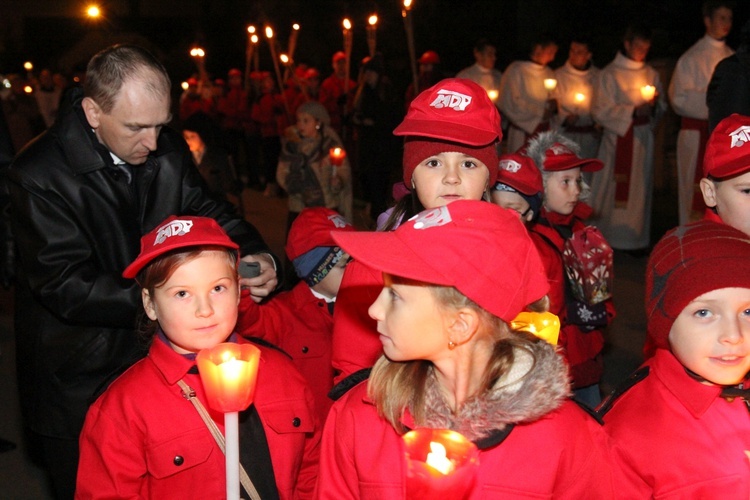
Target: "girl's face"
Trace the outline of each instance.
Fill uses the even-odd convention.
[[[416,167],[412,175],[412,179],[418,198],[425,209],[430,209],[445,205],[459,199],[481,200],[487,187],[489,176],[489,168],[479,160],[471,156],[457,152],[445,152],[426,158]]]
[[[672,351],[681,363],[686,367],[712,383],[722,385],[735,385],[742,381],[750,369],[750,288],[724,288],[711,291],[696,298],[679,314],[672,327],[668,337]]]
[[[150,319],[158,322],[175,351],[182,354],[197,352],[202,349],[210,348],[227,339],[236,325],[240,293],[236,271],[232,268],[226,251],[206,251],[177,267],[169,279],[162,285],[156,288],[153,297],[149,297],[148,291],[143,289],[142,298],[146,313]]]
[[[572,213],[575,207],[578,202],[581,191],[580,187],[582,180],[580,167],[567,170],[552,172],[548,174],[545,190],[545,199],[544,204],[548,211],[555,212],[564,215],[568,215]]]
[[[297,122],[296,126],[300,135],[304,138],[311,138],[315,136],[317,132],[317,127],[319,123],[313,116],[307,113],[303,112],[299,112],[297,115]]]
[[[448,351],[448,342],[447,327],[449,316],[445,308],[439,304],[432,291],[424,283],[400,278],[396,279],[384,272],[384,287],[374,303],[369,308],[369,316],[377,321],[377,328],[386,356],[393,361],[403,361],[421,359],[435,362],[444,357]]]
[[[494,203],[501,207],[515,211],[518,214],[522,221],[530,221],[534,214],[530,210],[530,205],[519,193],[515,192],[496,190],[493,189],[491,193],[491,198]]]

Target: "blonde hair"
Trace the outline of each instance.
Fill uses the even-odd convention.
[[[425,360],[393,361],[382,355],[375,364],[371,372],[368,383],[368,396],[374,402],[380,416],[384,418],[400,433],[407,432],[401,421],[404,410],[408,408],[416,423],[421,424],[426,420],[425,409],[426,386],[433,369],[432,362]],[[527,350],[533,357],[533,353],[530,347],[532,343],[543,341],[525,332],[513,331],[503,320],[487,311],[453,287],[427,285],[441,307],[457,309],[465,307],[470,307],[479,313],[482,332],[489,336],[489,340],[493,345],[492,357],[485,369],[480,391],[484,392],[493,388],[498,380],[509,371],[515,360],[515,350],[519,348]],[[548,310],[549,298],[545,296],[526,307],[528,311],[540,312]]]

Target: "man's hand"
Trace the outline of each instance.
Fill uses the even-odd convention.
[[[273,260],[269,254],[265,253],[249,255],[244,256],[241,260],[249,262],[259,262],[261,272],[259,276],[252,278],[240,278],[240,286],[249,289],[252,300],[257,303],[261,302],[264,298],[268,297],[275,289],[278,283],[278,279]]]

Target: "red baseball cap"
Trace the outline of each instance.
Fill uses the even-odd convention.
[[[522,193],[530,196],[535,195],[544,191],[543,180],[540,172],[533,160],[528,156],[517,153],[501,155],[499,162],[498,174],[496,182],[502,183],[507,185]]]
[[[291,262],[300,256],[317,247],[334,247],[338,245],[331,236],[331,230],[350,231],[356,230],[342,215],[335,211],[324,207],[304,208],[292,223],[288,236],[285,251]]]
[[[551,172],[568,170],[579,166],[582,172],[594,172],[603,169],[603,162],[594,158],[581,158],[569,147],[556,141],[555,143],[545,150],[543,160],[540,166],[544,171]]]
[[[342,51],[337,51],[332,57],[332,62],[335,63],[339,61],[347,59],[346,58],[346,54]]]
[[[483,146],[502,140],[502,135],[499,112],[482,87],[468,79],[450,78],[441,81],[418,95],[411,103],[404,119],[393,132],[395,136],[419,136],[476,146]]]
[[[438,53],[432,50],[428,50],[422,54],[418,61],[421,64],[440,64],[440,59]]]
[[[333,239],[354,258],[373,268],[390,274],[433,284],[453,287],[491,313],[509,323],[528,305],[548,294],[549,286],[545,271],[537,250],[526,229],[515,213],[488,202],[473,200],[457,200],[449,205],[423,211],[393,231],[344,233],[333,231]]]
[[[233,68],[228,71],[228,75],[229,77],[236,76],[242,76],[242,72],[238,69],[237,68]]]
[[[146,266],[157,257],[173,250],[188,247],[208,245],[223,246],[237,251],[240,247],[232,241],[220,225],[212,218],[193,216],[179,216],[171,215],[164,222],[141,238],[141,251],[137,258],[123,271],[122,276],[126,278],[134,278]]]
[[[704,177],[710,176],[717,179],[732,177],[750,171],[750,117],[740,115],[735,113],[719,122],[711,134],[707,142],[703,164],[703,173]]]

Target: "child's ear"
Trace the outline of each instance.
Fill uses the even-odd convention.
[[[156,307],[151,298],[149,293],[147,289],[142,289],[142,302],[147,316],[153,321],[157,321]]]
[[[451,314],[448,327],[450,334],[450,339],[458,345],[462,345],[471,339],[478,330],[480,323],[479,313],[473,308],[465,307],[457,310]]]
[[[717,205],[716,196],[716,187],[715,183],[711,180],[707,178],[702,178],[699,184],[703,197],[705,203],[707,207],[712,208]]]

